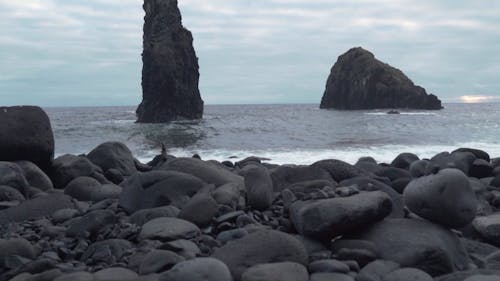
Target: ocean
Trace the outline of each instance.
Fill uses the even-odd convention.
[[[161,152],[161,142],[167,146],[169,154],[177,156],[191,156],[198,153],[203,159],[228,160],[236,161],[252,155],[267,158],[267,162],[279,164],[310,164],[318,160],[332,158],[354,163],[362,156],[371,156],[380,162],[390,162],[401,152],[412,152],[425,159],[443,151],[451,151],[460,147],[471,147],[485,150],[493,157],[500,156],[500,103],[457,104],[444,104],[445,109],[438,111],[412,110],[401,110],[399,115],[386,114],[386,110],[364,110],[354,111],[320,110],[317,104],[275,105],[206,105],[203,120],[174,122],[167,124],[135,124],[135,107],[79,107],[45,108],[51,120],[56,142],[56,157],[65,153],[78,154],[87,153],[104,141],[119,141],[125,143],[139,160],[146,162]]]

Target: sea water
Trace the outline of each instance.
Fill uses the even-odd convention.
[[[268,158],[267,162],[279,164],[309,164],[322,159],[338,159],[353,163],[361,156],[371,156],[381,162],[389,162],[401,152],[412,152],[423,158],[430,157],[442,151],[451,151],[460,147],[471,147],[486,150],[492,157],[500,156],[500,103],[462,104],[444,104],[445,109],[437,111],[415,110],[400,110],[400,114],[386,114],[386,110],[358,110],[354,111],[320,110],[316,104],[282,105],[206,105],[203,120],[173,122],[168,124],[136,124],[135,107],[83,107],[45,108],[52,122],[56,144],[56,156],[67,153],[76,154],[87,153],[100,143],[107,141],[119,141],[125,143],[139,160],[147,162],[160,153],[163,142],[168,149],[168,153],[177,156],[191,156],[198,153],[203,159],[228,160],[236,161],[249,156],[257,156]]]

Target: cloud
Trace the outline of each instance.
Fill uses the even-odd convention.
[[[179,0],[184,25],[193,32],[195,46],[200,62],[200,85],[202,94],[207,103],[283,103],[306,102],[319,103],[330,68],[338,56],[353,46],[362,46],[370,50],[381,60],[401,69],[416,83],[445,100],[456,100],[471,93],[486,96],[494,96],[500,92],[500,82],[497,78],[500,71],[500,19],[500,2],[407,0],[361,0],[357,1],[337,0]],[[90,101],[100,104],[137,104],[141,98],[140,80],[143,13],[141,0],[26,0],[20,1],[0,0],[0,71],[0,104],[13,104],[25,101],[46,105],[61,105],[69,100],[77,105]]]

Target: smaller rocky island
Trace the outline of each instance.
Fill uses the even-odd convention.
[[[443,108],[439,99],[434,94],[427,94],[425,89],[414,84],[402,71],[376,59],[372,53],[360,47],[351,49],[347,52],[339,57],[332,69],[326,84],[326,89],[322,98],[320,108],[330,108],[346,110],[374,109],[385,108],[398,108],[419,109],[438,110]]]
[[[143,63],[142,77],[143,99],[137,110],[138,123],[160,123],[183,119],[197,119],[202,118],[204,104],[199,91],[199,69],[198,60],[193,45],[193,38],[191,32],[183,27],[181,15],[178,5],[177,0],[145,0],[143,7],[145,11],[145,17],[143,43],[144,50],[142,55]]]

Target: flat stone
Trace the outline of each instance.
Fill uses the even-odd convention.
[[[213,258],[196,258],[190,260],[184,261],[177,264],[170,270],[160,275],[159,281],[232,281],[231,273],[226,265],[222,262]]]
[[[160,273],[171,269],[175,265],[185,260],[183,257],[171,251],[165,250],[153,250],[144,256],[143,260],[139,268],[139,272],[141,275],[145,275],[153,273]]]
[[[113,267],[114,268],[110,268],[104,269],[94,273],[94,281],[134,281],[138,276],[136,273],[130,270],[125,268]]]
[[[432,281],[434,280],[430,275],[423,271],[415,268],[402,268],[391,272],[384,277],[383,277],[382,281],[410,281],[408,280],[415,281]]]
[[[168,241],[179,239],[188,239],[193,238],[200,234],[200,229],[195,225],[187,221],[175,218],[163,217],[151,220],[144,225],[138,237],[139,240],[150,239],[155,239],[159,240]]]
[[[282,262],[280,263],[273,263],[261,264],[255,265],[247,269],[242,275],[241,281],[309,281],[309,275],[304,265],[292,262]]]

